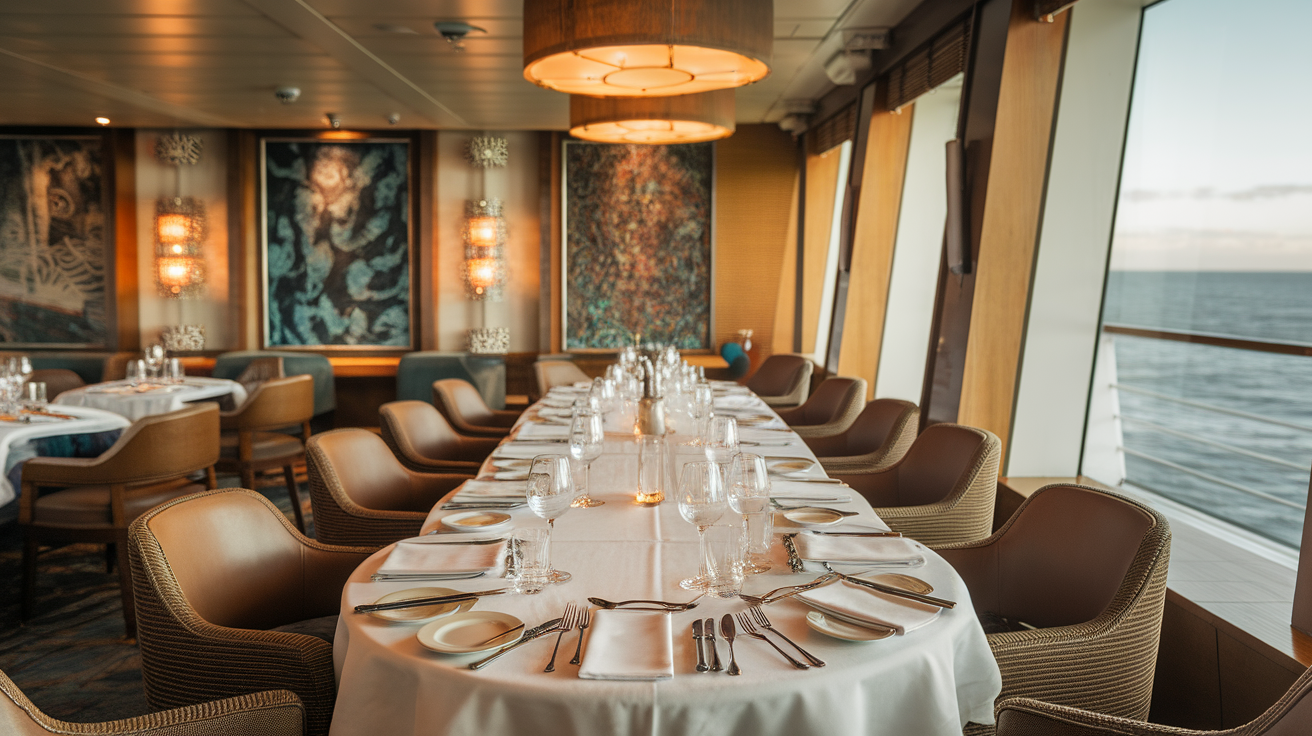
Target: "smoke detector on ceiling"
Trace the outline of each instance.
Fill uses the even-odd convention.
[[[434,22],[434,27],[447,42],[458,52],[464,50],[463,39],[471,32],[475,31],[483,33],[487,33],[486,29],[464,22],[446,21]]]
[[[282,104],[290,104],[296,102],[301,94],[301,90],[298,87],[289,86],[285,87],[281,87],[275,90],[275,96]]]

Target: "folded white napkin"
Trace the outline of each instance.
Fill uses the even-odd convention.
[[[750,394],[728,394],[726,395],[716,396],[713,401],[714,407],[718,409],[722,407],[727,408],[749,408],[764,411],[768,408],[764,402]]]
[[[587,646],[579,672],[580,679],[613,680],[663,680],[673,678],[673,653],[671,616],[667,613],[608,610],[597,610],[588,636]]]
[[[565,439],[569,437],[570,429],[569,425],[553,424],[525,423],[520,428],[516,437],[516,441],[522,441],[546,439]]]
[[[562,406],[544,405],[538,409],[538,414],[544,417],[569,418],[573,418],[573,411],[572,406]]]
[[[811,483],[799,481],[791,481],[784,478],[772,477],[770,496],[775,497],[812,498],[834,498],[850,500],[853,491],[850,487],[835,483]]]
[[[529,474],[529,468],[525,468],[521,470],[501,470],[494,473],[493,478],[498,481],[527,481]]]
[[[413,540],[403,540],[398,542],[379,569],[379,573],[394,574],[438,573],[464,573],[491,570],[504,564],[505,544],[474,545],[470,544],[439,544],[429,537],[420,537]]]
[[[558,454],[567,454],[568,450],[566,443],[520,442],[507,442],[499,445],[493,453],[493,458],[533,458],[539,455]]]
[[[914,567],[924,565],[923,546],[910,539],[892,537],[888,538],[844,537],[821,535],[800,535],[794,539],[799,556],[804,560],[877,565]]]
[[[928,624],[940,614],[940,608],[899,597],[885,594],[844,581],[798,594],[796,598],[825,614],[862,623],[878,624],[894,628],[899,635]]]
[[[525,496],[525,482],[511,482],[476,480],[470,480],[463,483],[457,490],[453,500],[460,501],[471,501],[495,499],[508,499],[523,500]]]

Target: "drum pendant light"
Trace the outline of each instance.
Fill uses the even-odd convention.
[[[773,31],[773,0],[524,0],[524,77],[537,85],[562,92],[596,96],[657,97],[735,88],[764,79],[769,73]]]
[[[653,98],[571,96],[571,135],[584,140],[612,143],[664,144],[710,141],[731,136],[735,129],[734,90],[727,89],[696,94]]]

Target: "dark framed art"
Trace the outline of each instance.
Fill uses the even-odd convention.
[[[312,137],[266,137],[260,140],[261,226],[265,348],[332,350],[405,350],[413,348],[412,211],[411,139],[382,137],[334,140]]]
[[[61,348],[112,349],[116,341],[113,256],[114,211],[112,170],[114,154],[105,136],[96,134],[0,134],[0,348]]]
[[[636,335],[644,342],[672,344],[683,350],[712,348],[713,223],[714,143],[663,145],[606,144],[567,140],[563,150],[562,277],[563,340],[565,350],[613,350],[633,343]]]

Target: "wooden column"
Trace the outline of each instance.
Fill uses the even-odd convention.
[[[419,302],[414,312],[418,321],[414,328],[416,349],[426,351],[438,349],[439,319],[436,289],[439,274],[437,226],[437,205],[439,194],[437,171],[439,163],[438,150],[438,133],[434,130],[421,130],[415,135],[416,155],[416,204],[415,245],[417,253],[417,262],[412,270],[414,274],[414,292]]]
[[[113,273],[114,293],[106,295],[108,314],[117,331],[106,339],[111,348],[120,351],[136,351],[141,349],[139,314],[139,302],[140,294],[138,272],[137,197],[135,178],[135,128],[111,129],[107,136],[106,159],[112,159],[112,164],[106,167],[112,176],[107,183],[112,188],[114,205],[112,235],[114,269]]]
[[[869,146],[871,119],[875,99],[876,85],[872,83],[864,88],[855,103],[856,121],[848,175],[840,217],[839,246],[835,284],[824,367],[831,372],[837,370],[842,349],[847,303],[847,298],[853,259],[853,247]]]

